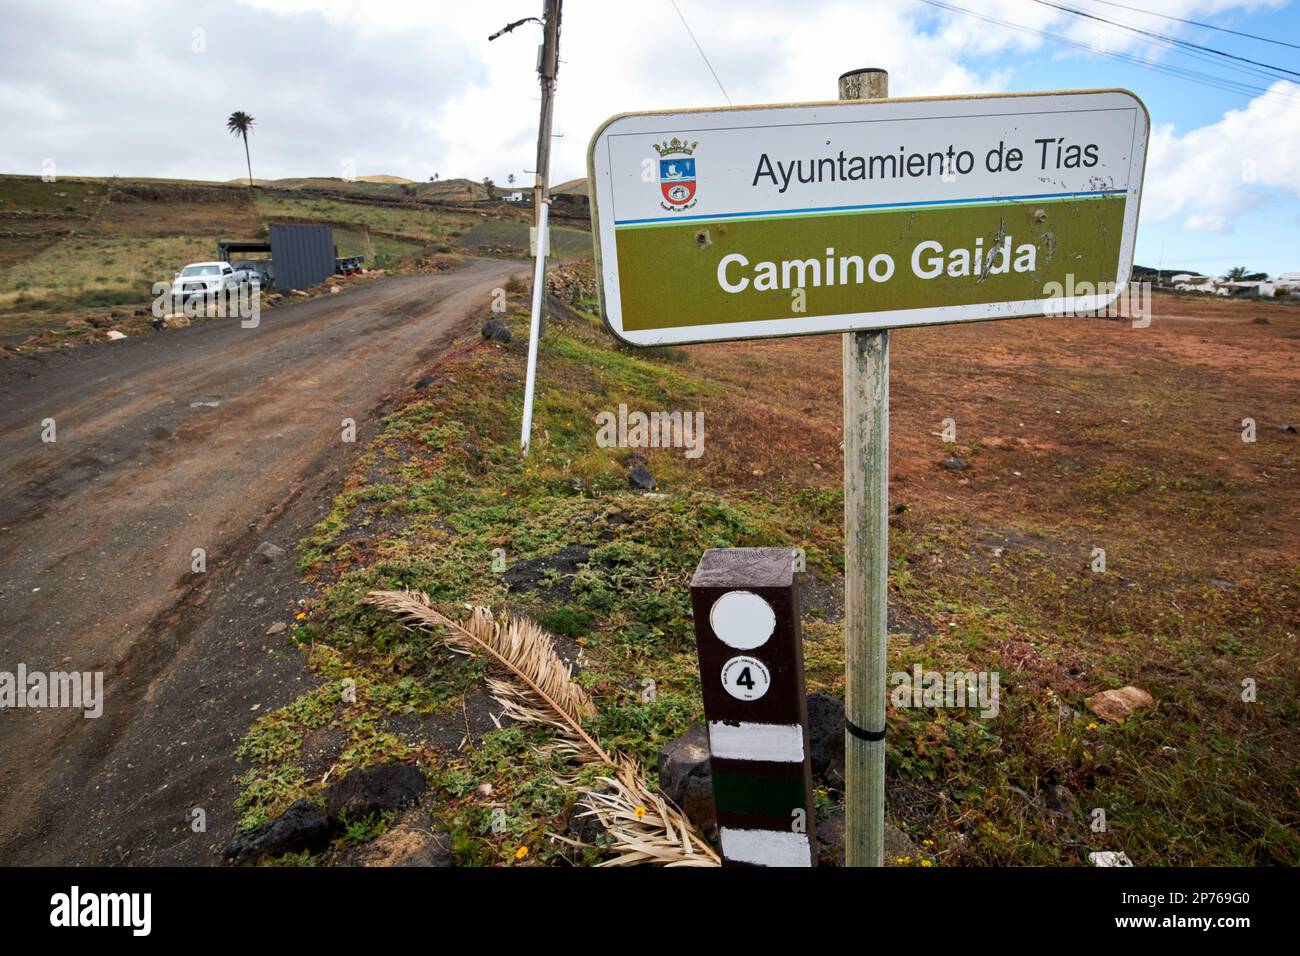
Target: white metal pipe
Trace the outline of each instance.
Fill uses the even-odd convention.
[[[544,290],[545,262],[547,251],[547,228],[549,203],[544,201],[540,204],[537,229],[536,252],[533,287],[529,345],[521,436],[521,451],[526,457],[529,453],[533,403],[534,397],[541,314]]]

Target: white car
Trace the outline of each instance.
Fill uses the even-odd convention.
[[[237,292],[241,283],[260,286],[260,275],[250,270],[236,270],[228,261],[212,261],[188,264],[173,279],[172,296],[181,302],[198,295],[205,296]]]

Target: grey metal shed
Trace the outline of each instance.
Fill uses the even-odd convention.
[[[272,224],[268,227],[276,287],[281,290],[305,289],[324,281],[336,273],[336,249],[333,238],[332,226],[327,224]]]

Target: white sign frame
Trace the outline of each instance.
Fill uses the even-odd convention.
[[[1116,89],[845,101],[629,113],[613,116],[596,130],[588,149],[588,175],[601,312],[610,331],[620,340],[634,346],[654,346],[957,323],[1057,314],[1079,314],[1109,308],[1130,280],[1150,130],[1150,115],[1139,97],[1126,89]],[[992,121],[986,140],[1005,139],[1018,118],[1066,113],[1087,114],[1118,111],[1132,112],[1132,134],[1126,154],[1111,159],[1105,171],[1112,184],[1122,182],[1126,198],[1118,269],[1113,288],[1105,294],[818,316],[797,315],[782,319],[689,325],[675,328],[630,330],[623,328],[615,229],[621,200],[633,175],[644,184],[640,169],[619,168],[620,185],[615,183],[613,145],[619,137],[633,137],[640,143],[675,137],[690,139],[711,134],[835,127],[841,124],[902,123],[922,120],[943,125],[965,120]],[[1091,192],[1077,188],[1085,174],[1078,170],[1062,175],[1055,192],[1021,193],[1014,188],[985,190],[991,202],[1032,202],[1035,198],[1108,195],[1122,191],[1118,185]],[[697,218],[679,217],[680,221],[721,222],[756,213],[746,208],[713,211],[691,210]],[[978,201],[961,195],[934,202],[920,199],[881,205],[905,207]],[[860,197],[880,188],[875,183],[852,188]],[[1025,181],[1025,173],[1007,174],[1008,188]],[[778,215],[803,211],[796,207],[773,210]],[[780,142],[769,135],[769,146]]]

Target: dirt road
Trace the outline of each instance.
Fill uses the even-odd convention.
[[[374,431],[388,395],[410,382],[488,307],[491,291],[521,267],[508,261],[472,260],[450,274],[393,278],[265,312],[253,330],[228,320],[0,364],[0,670],[103,672],[104,712],[95,720],[69,709],[0,709],[0,863],[211,862],[230,833],[234,741],[260,709],[298,692],[306,674],[281,637],[265,635],[268,625],[291,619],[296,584],[293,544],[322,514],[354,450]],[[253,553],[266,540],[289,552],[266,562]],[[343,419],[356,420],[357,443],[343,441]],[[206,572],[193,572],[195,548],[206,554]],[[41,440],[46,419],[53,419],[56,441]]]

